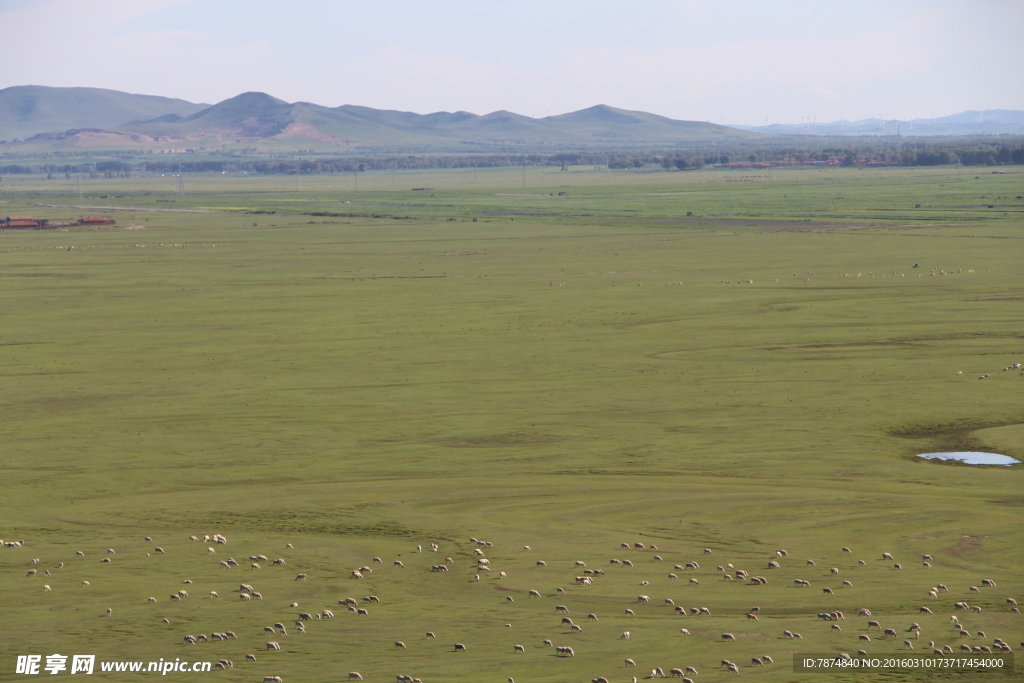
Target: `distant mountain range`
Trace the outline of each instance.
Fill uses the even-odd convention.
[[[144,121],[171,114],[187,116],[207,108],[208,104],[197,104],[178,99],[146,95],[139,95],[97,88],[75,87],[64,88],[37,86],[15,86],[0,90],[0,140],[30,137],[39,133],[61,131],[77,128],[112,128],[134,121]]]
[[[937,118],[905,120],[883,120],[875,118],[852,122],[848,121],[796,124],[774,124],[763,126],[731,126],[738,129],[770,135],[853,136],[875,135],[882,136],[924,136],[999,135],[1003,134],[1024,135],[1024,111],[999,109],[981,111],[971,110]]]
[[[347,105],[331,108],[307,102],[289,103],[263,93],[247,92],[211,106],[176,100],[89,88],[56,88],[21,86],[0,90],[0,139],[20,149],[134,148],[160,150],[256,146],[267,151],[291,149],[348,149],[393,152],[555,152],[561,149],[642,148],[726,139],[731,140],[757,138],[756,134],[705,122],[681,121],[643,112],[629,111],[601,105],[570,113],[538,119],[500,110],[483,116],[466,112],[421,114]]]
[[[420,114],[349,105],[332,108],[306,102],[289,103],[260,92],[247,92],[213,105],[191,103],[183,100],[93,88],[59,88],[39,86],[17,86],[0,91],[0,151],[38,152],[126,149],[145,153],[255,149],[266,151],[357,151],[365,153],[551,153],[564,151],[710,147],[714,143],[756,142],[762,135],[838,136],[883,135],[914,135],[1024,134],[1024,112],[1001,110],[971,112],[910,122],[870,120],[799,125],[725,126],[705,122],[676,120],[644,112],[625,110],[603,105],[561,115],[533,118],[502,110],[483,115],[466,112]]]

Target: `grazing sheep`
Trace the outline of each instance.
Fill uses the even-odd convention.
[[[219,598],[219,594],[215,591],[210,591],[210,598]]]
[[[629,631],[625,631],[620,635],[620,639],[630,639],[630,633]]]
[[[749,613],[745,615],[747,619],[750,620],[758,621],[759,620],[757,615],[752,613]]]
[[[625,612],[626,615],[633,616],[634,614],[633,610],[629,609],[626,609]]]
[[[43,590],[44,592],[48,592],[52,590],[50,585],[47,584],[43,586]]]
[[[814,561],[812,560],[807,560],[806,562],[807,566],[816,566]]]
[[[890,553],[886,552],[885,551],[882,555],[882,559],[887,559],[892,561],[893,557]]]
[[[845,580],[843,581],[842,582],[842,586],[845,587],[851,587],[853,586],[852,582],[848,581],[849,580]]]
[[[514,599],[510,596],[506,596],[506,602],[509,603],[514,603]]]
[[[280,650],[281,648],[280,644],[275,641],[270,641],[266,643],[266,650]]]
[[[350,672],[348,675],[349,680],[363,680],[363,678],[359,672]]]
[[[594,614],[592,613],[587,615],[588,620],[591,621],[595,622],[599,621],[598,617]]]
[[[724,641],[735,641],[736,639],[734,635],[730,633],[723,633],[720,638]]]
[[[405,643],[400,641],[396,641],[394,644],[395,649],[407,649]]]

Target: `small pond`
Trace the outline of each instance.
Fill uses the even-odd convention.
[[[1011,465],[1019,463],[1020,461],[1009,456],[999,454],[982,452],[938,452],[921,454],[918,457],[929,459],[954,460],[958,460],[968,464],[999,465]]]

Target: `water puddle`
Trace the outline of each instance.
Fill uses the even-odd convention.
[[[1020,461],[1009,456],[999,454],[982,452],[937,452],[921,454],[918,457],[929,459],[952,460],[957,460],[968,464],[997,465],[1011,465],[1019,463]]]

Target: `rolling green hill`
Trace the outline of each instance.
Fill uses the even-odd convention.
[[[106,89],[81,87],[63,88],[28,85],[11,87],[0,90],[0,140],[29,137],[41,133],[80,128],[112,128],[131,122],[172,115],[187,116],[203,109],[209,105],[191,103],[184,100],[156,96],[132,94]]]
[[[563,149],[598,149],[652,147],[725,138],[749,138],[757,134],[702,122],[684,121],[601,105],[571,113],[537,119],[502,110],[483,115],[465,112],[421,114],[349,105],[331,108],[307,102],[289,103],[260,92],[246,92],[208,107],[177,101],[96,90],[45,88],[46,99],[37,94],[32,104],[17,105],[16,92],[9,95],[10,122],[0,129],[0,137],[33,133],[38,135],[24,144],[42,148],[69,148],[125,146],[152,148],[198,148],[242,144],[270,148],[356,149],[395,152],[553,152]],[[17,89],[0,90],[0,104],[4,94]]]

